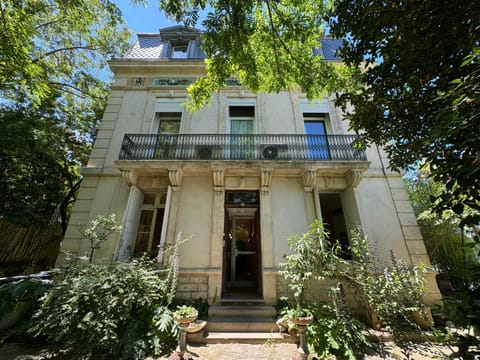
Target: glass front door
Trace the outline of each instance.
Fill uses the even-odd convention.
[[[256,192],[239,192],[233,195],[231,191],[226,197],[225,226],[223,261],[223,282],[222,297],[229,297],[244,296],[258,297],[261,293],[261,279],[260,262],[261,258],[260,249],[258,206]]]

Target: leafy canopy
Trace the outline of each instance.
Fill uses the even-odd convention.
[[[65,232],[68,206],[73,200],[80,181],[79,169],[85,162],[91,147],[94,131],[103,112],[108,96],[109,87],[105,73],[107,59],[118,56],[126,50],[130,34],[114,1],[102,0],[1,0],[0,5],[0,167],[3,176],[0,180],[0,218],[24,225],[45,225],[53,214],[57,205],[61,204],[62,227]],[[143,0],[132,0],[133,3],[143,3]]]
[[[359,80],[365,85],[354,92],[347,92],[339,95],[339,102],[346,112],[352,128],[361,133],[366,141],[383,145],[389,155],[393,169],[406,168],[420,160],[430,167],[432,178],[444,186],[434,205],[440,212],[449,208],[461,215],[465,207],[480,210],[480,111],[480,22],[479,1],[442,2],[431,0],[421,1],[403,0],[391,2],[380,1],[336,0],[331,30],[335,37],[349,39],[340,53],[345,62],[352,66],[367,65]],[[477,213],[464,219],[464,223],[478,223],[480,219]]]
[[[21,101],[26,98],[36,106],[59,92],[63,95],[62,101],[68,103],[79,97],[84,99],[102,97],[106,96],[105,87],[97,72],[104,69],[108,58],[117,56],[125,51],[130,34],[123,21],[120,11],[113,1],[107,0],[4,0],[0,4],[0,89],[2,97]]]
[[[212,94],[225,86],[225,81],[231,77],[238,77],[242,84],[255,92],[277,92],[283,89],[302,88],[309,98],[349,87],[352,69],[339,64],[334,65],[324,61],[312,50],[319,47],[319,41],[324,35],[324,16],[331,5],[331,1],[323,0],[300,1],[296,0],[244,0],[240,1],[218,0],[160,0],[160,9],[178,21],[182,21],[188,26],[195,26],[199,19],[199,12],[206,10],[207,14],[202,23],[203,28],[202,45],[207,56],[206,65],[206,76],[198,80],[188,88],[191,99],[187,105],[195,111],[209,103]]]

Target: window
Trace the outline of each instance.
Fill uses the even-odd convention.
[[[172,41],[171,44],[171,48],[172,48],[170,57],[174,59],[185,59],[187,58],[188,48],[188,41]]]
[[[323,223],[329,234],[329,242],[332,244],[338,241],[341,248],[341,256],[346,259],[350,259],[351,255],[348,249],[349,245],[349,237],[344,214],[344,211],[340,194],[336,193],[328,193],[320,194],[320,203]]]
[[[328,118],[328,114],[316,113],[303,113],[304,123],[304,128],[306,137],[306,141],[308,154],[308,158],[314,160],[327,160],[330,158],[327,138],[326,135],[326,127],[325,123]]]
[[[157,112],[156,115],[156,120],[155,120],[158,125],[158,134],[179,134],[180,130],[181,119],[182,113],[180,112]]]
[[[136,257],[140,257],[146,255],[150,258],[155,258],[158,254],[164,214],[164,208],[166,193],[145,193],[137,234],[133,256]]]
[[[230,132],[231,136],[230,141],[230,157],[233,159],[247,159],[254,158],[255,147],[254,146],[254,138],[247,135],[252,135],[254,132],[254,122],[255,106],[229,106]]]

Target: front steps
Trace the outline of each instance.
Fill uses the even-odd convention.
[[[262,344],[271,341],[276,342],[297,343],[298,339],[287,334],[280,334],[275,321],[276,315],[276,311],[274,307],[261,305],[214,305],[209,308],[209,315],[205,333],[202,339],[202,343],[237,343]]]

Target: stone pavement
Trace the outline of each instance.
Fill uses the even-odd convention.
[[[268,341],[264,344],[240,344],[236,343],[224,344],[192,345],[187,346],[193,360],[254,360],[258,359],[279,360],[285,360],[300,359],[299,353],[297,352],[295,344],[273,343]],[[362,356],[360,359],[370,360],[393,359],[397,360],[404,359],[418,360],[437,359],[447,359],[450,354],[456,350],[445,345],[417,344],[412,346],[411,351],[408,355],[403,351],[391,343],[386,343],[383,348],[374,354]],[[48,354],[48,350],[38,345],[18,344],[13,344],[9,343],[0,348],[0,360],[40,360],[45,359],[45,355]],[[150,358],[145,360],[164,360],[175,357],[169,356],[170,357]]]

